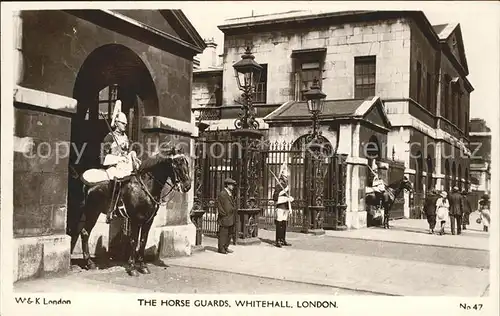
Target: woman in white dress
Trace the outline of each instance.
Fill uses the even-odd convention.
[[[436,202],[436,218],[438,223],[440,223],[440,228],[439,235],[443,235],[444,233],[444,227],[449,217],[449,208],[450,206],[447,197],[447,192],[443,190],[440,194],[440,196]]]

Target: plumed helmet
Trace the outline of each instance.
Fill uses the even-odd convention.
[[[122,112],[119,112],[117,115],[115,120],[116,122],[120,122],[124,124],[127,124],[127,119],[126,115]]]

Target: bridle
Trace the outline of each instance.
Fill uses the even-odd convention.
[[[178,168],[174,167],[174,163],[175,159],[179,158],[184,159],[187,164],[187,160],[183,154],[176,154],[169,157],[172,161],[172,165],[173,177],[170,179],[174,178],[173,183],[171,184],[167,182],[170,187],[169,191],[165,194],[160,196],[160,200],[156,200],[155,198],[148,189],[140,175],[136,175],[136,176],[140,183],[142,188],[153,202],[155,204],[156,208],[152,215],[146,222],[148,222],[154,218],[160,206],[166,205],[169,201],[164,201],[164,198],[168,196],[173,190],[173,189],[178,188],[180,191],[180,184],[181,182],[179,174]],[[160,181],[153,176],[152,172],[144,173],[149,176],[155,182],[160,185],[164,185]]]

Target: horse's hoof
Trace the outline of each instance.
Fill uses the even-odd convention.
[[[139,276],[139,273],[134,269],[127,269],[127,272],[129,276],[133,276],[135,277]]]
[[[88,264],[87,262],[86,269],[89,270],[96,270],[97,268],[96,264],[93,262],[89,262]]]
[[[151,273],[148,267],[146,266],[142,267],[137,268],[137,272],[138,271],[143,274],[149,274]]]

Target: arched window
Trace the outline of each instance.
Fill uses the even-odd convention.
[[[429,156],[428,155],[426,160],[427,168],[427,190],[429,190],[433,189],[434,185],[433,184],[433,174],[434,170],[432,158]]]
[[[113,84],[102,89],[99,93],[99,104],[98,108],[99,114],[98,113],[99,119],[104,119],[111,120],[111,117],[115,103],[119,99],[118,94],[118,90],[119,88],[117,84]]]

